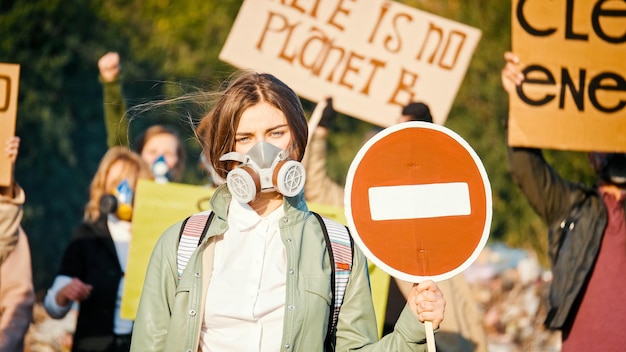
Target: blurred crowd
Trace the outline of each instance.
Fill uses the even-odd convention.
[[[598,337],[598,348],[615,351],[624,337],[619,330],[626,319],[626,309],[620,303],[626,294],[614,287],[616,275],[626,269],[624,200],[626,196],[626,153],[589,153],[589,159],[598,177],[598,184],[591,187],[564,180],[548,165],[539,149],[507,147],[511,177],[549,228],[551,269],[542,268],[533,252],[508,247],[499,243],[488,243],[474,263],[461,274],[438,283],[415,284],[396,279],[380,279],[371,268],[372,288],[382,281],[386,299],[378,339],[395,333],[396,324],[413,311],[421,322],[423,314],[436,317],[437,328],[436,341],[442,352],[458,351],[497,352],[579,350],[591,330]],[[109,149],[102,158],[92,180],[82,222],[75,230],[66,250],[59,258],[59,265],[53,284],[48,288],[43,302],[34,302],[34,297],[27,238],[20,226],[24,193],[16,180],[1,189],[3,225],[1,238],[4,242],[0,256],[3,271],[0,280],[3,326],[0,351],[18,351],[22,349],[31,352],[64,351],[130,351],[132,339],[143,326],[121,317],[120,308],[131,233],[134,196],[138,179],[144,179],[162,183],[181,181],[186,157],[178,134],[168,126],[156,125],[150,127],[131,143],[128,139],[128,123],[120,76],[120,57],[115,53],[108,53],[98,62],[104,97],[104,114]],[[251,104],[240,116],[251,117],[249,126],[240,121],[216,123],[207,117],[231,118],[228,104],[214,106],[199,129],[204,151],[198,163],[207,174],[207,185],[227,193],[236,190],[232,171],[244,161],[256,166],[253,156],[270,151],[280,157],[289,152],[297,156],[279,160],[301,162],[306,172],[306,184],[289,196],[272,187],[270,197],[260,191],[261,186],[250,181],[257,191],[223,208],[240,215],[240,220],[251,214],[266,219],[268,207],[279,212],[270,218],[277,234],[283,198],[300,196],[308,202],[343,207],[343,188],[326,174],[326,139],[337,116],[329,97],[317,106],[323,110],[319,124],[312,127],[307,147],[307,126],[301,104],[297,103],[302,114],[295,126],[283,121],[287,114],[266,102]],[[519,59],[512,53],[505,53],[505,67],[501,72],[503,87],[510,95],[525,80],[518,67]],[[400,124],[409,121],[434,122],[428,106],[422,102],[410,102],[400,110],[396,122]],[[153,275],[156,294],[148,299],[152,306],[163,307],[167,289],[172,290],[171,277],[161,279],[158,260]],[[269,139],[285,144],[279,148],[272,143],[261,144],[255,152],[249,141],[258,131]],[[19,137],[7,142],[6,155],[14,162],[18,161]],[[266,80],[288,93],[292,91],[269,75],[249,74]],[[249,130],[230,134],[218,131],[241,123]],[[362,261],[361,284],[366,292],[370,277]],[[260,193],[263,207],[247,209]],[[271,254],[281,254],[284,247],[278,238]],[[216,298],[228,301],[227,294],[214,288]],[[373,345],[370,328],[361,343]],[[605,323],[600,317],[614,316],[617,322]],[[264,125],[273,117],[279,122],[267,129]],[[351,292],[359,299],[370,299],[362,292]],[[239,168],[240,176],[244,179],[250,169]],[[246,153],[235,151],[236,146],[247,145]],[[183,277],[184,265],[176,279],[176,286]],[[244,92],[244,100],[259,90]],[[273,338],[281,330],[275,322]],[[432,309],[422,310],[421,299]],[[274,273],[277,282],[286,279]],[[364,314],[368,324],[375,319]],[[237,286],[225,279],[229,287]],[[275,310],[281,312],[285,302]],[[149,329],[142,333],[150,337]]]
[[[543,324],[546,314],[546,301],[551,275],[550,271],[540,265],[534,252],[509,247],[498,242],[485,247],[480,256],[464,273],[482,315],[482,323],[487,336],[488,352],[521,352],[528,351],[557,352],[561,350],[561,337],[559,332],[546,329]],[[76,321],[76,311],[61,320],[51,319],[45,312],[41,304],[36,304],[34,322],[30,329],[26,338],[26,352],[70,352],[71,339]]]

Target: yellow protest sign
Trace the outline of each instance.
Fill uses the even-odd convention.
[[[0,63],[0,144],[2,152],[8,139],[14,136],[15,132],[17,112],[19,81],[20,66],[16,64]],[[13,165],[10,159],[6,157],[6,154],[2,153],[0,157],[0,186],[7,186],[11,184],[13,172]]]
[[[334,108],[343,113],[385,127],[394,124],[404,105],[411,101],[422,101],[428,103],[435,123],[444,124],[481,35],[478,29],[389,0],[347,1],[293,1],[245,0],[242,5],[225,44],[220,53],[220,59],[237,67],[272,73],[289,85],[299,95],[311,101],[318,102],[329,96],[333,97]]]
[[[509,133],[508,139],[510,145],[568,150],[618,152],[626,152],[626,1],[580,0],[574,1],[564,0],[544,1],[512,0],[512,50],[521,58],[521,68],[526,80],[510,98]]]
[[[121,308],[121,314],[123,318],[134,320],[139,302],[145,275],[153,248],[160,235],[170,226],[199,211],[209,209],[208,201],[214,190],[208,187],[173,183],[162,184],[147,180],[138,180],[133,210],[132,231],[132,239],[130,244]]]

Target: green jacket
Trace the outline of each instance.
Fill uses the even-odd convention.
[[[129,134],[128,136],[129,124],[128,120],[125,115],[126,109],[126,104],[123,97],[122,90],[121,81],[117,80],[110,82],[103,82],[101,78],[100,80],[103,90],[103,107],[106,131],[107,133],[107,147],[119,146],[117,145],[129,147]]]
[[[158,240],[151,257],[144,284],[133,332],[131,351],[137,352],[160,351],[197,351],[207,289],[212,269],[215,235],[223,234],[228,228],[226,217],[231,196],[226,187],[222,185],[210,200],[215,215],[202,242],[190,258],[182,277],[178,284],[176,256],[181,223],[171,226]],[[276,349],[282,351],[322,351],[331,309],[331,263],[327,254],[322,230],[314,216],[309,212],[303,197],[285,198],[284,207],[285,215],[281,220],[280,227],[281,237],[286,249],[288,270],[286,281],[286,294],[283,335],[282,340],[276,342]],[[398,320],[394,331],[379,341],[370,290],[366,259],[359,249],[355,247],[351,274],[339,315],[336,340],[336,351],[425,351],[427,347],[424,326],[406,306]]]

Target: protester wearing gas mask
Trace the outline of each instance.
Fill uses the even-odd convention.
[[[137,137],[133,144],[133,150],[136,152],[150,165],[157,182],[166,183],[170,181],[179,182],[182,178],[185,169],[186,155],[179,136],[177,132],[171,128],[163,125],[153,125],[147,129]]]
[[[132,145],[132,150],[138,153],[152,168],[156,182],[163,183],[171,181],[180,182],[185,170],[186,154],[180,137],[177,131],[171,127],[164,125],[153,125],[145,130],[134,139]],[[126,102],[122,91],[120,55],[115,52],[108,52],[98,59],[98,65],[103,92],[104,116],[107,135],[107,143],[108,147],[119,146],[130,147],[129,134],[129,126],[130,120],[128,116]]]
[[[230,171],[227,176],[226,181],[233,197],[241,203],[250,203],[262,192],[277,192],[287,197],[294,197],[302,191],[306,177],[303,165],[299,162],[289,159],[287,152],[267,142],[261,141],[256,144],[244,154],[239,152],[231,152],[221,156],[220,161],[234,161],[241,162],[240,166]]]
[[[121,318],[119,314],[128,249],[131,233],[132,205],[135,186],[139,178],[152,179],[150,167],[140,156],[124,147],[113,147],[104,155],[92,180],[89,201],[86,206],[83,222],[77,227],[63,255],[58,273],[44,300],[44,306],[51,317],[61,319],[71,310],[74,303],[78,303],[79,310],[72,351],[102,351],[127,352],[129,348],[133,322]]]
[[[626,184],[626,153],[588,153],[589,160],[597,175],[597,184],[591,187],[562,179],[547,163],[539,149],[509,147],[509,172],[536,212],[549,227],[549,254],[551,261],[553,276],[548,299],[548,310],[545,324],[548,328],[562,330],[562,351],[585,351],[590,349],[600,351],[622,351],[626,342],[626,335],[622,330],[626,323],[626,286],[622,277],[626,269],[626,218],[625,214]],[[501,75],[503,87],[510,94],[515,94],[516,86],[521,84],[525,77],[518,68],[519,58],[508,51],[504,56],[506,63]]]
[[[301,103],[295,92],[274,76],[245,71],[233,77],[208,114],[201,120],[196,134],[215,171],[227,183],[217,188],[210,201],[212,212],[206,225],[200,228],[199,244],[180,273],[178,258],[181,233],[188,227],[182,221],[173,225],[159,238],[151,256],[136,317],[130,351],[275,351],[282,350],[305,351],[357,350],[368,351],[413,351],[426,349],[426,337],[423,322],[428,319],[436,329],[443,318],[445,301],[436,284],[431,279],[414,285],[408,303],[396,324],[396,330],[379,341],[368,278],[367,261],[357,246],[352,249],[352,260],[343,267],[349,275],[336,323],[329,322],[334,310],[331,298],[335,280],[324,231],[334,231],[308,210],[302,190],[306,175],[300,162],[305,151],[308,129]],[[332,226],[344,227],[331,221]],[[349,239],[345,248],[350,251]]]

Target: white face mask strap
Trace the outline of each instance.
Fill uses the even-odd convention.
[[[246,157],[246,155],[238,152],[230,152],[221,156],[219,160],[222,161],[230,161],[228,160],[241,162],[243,163]]]

